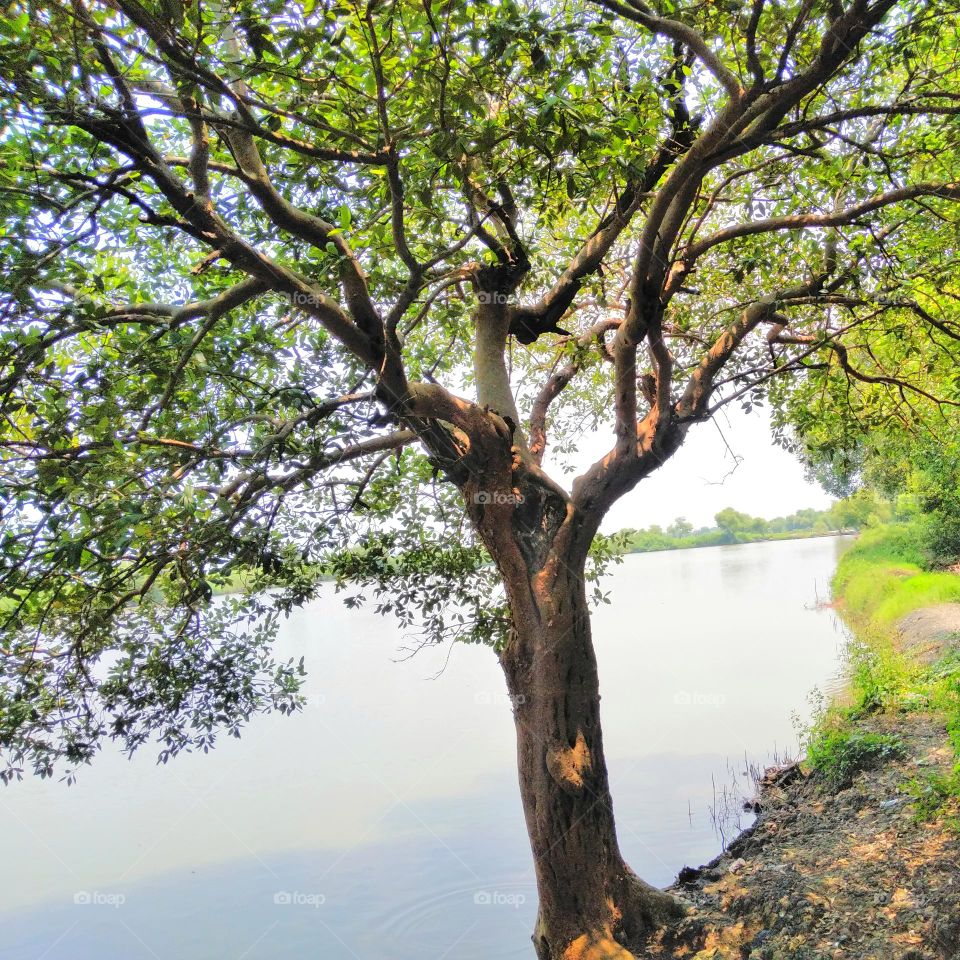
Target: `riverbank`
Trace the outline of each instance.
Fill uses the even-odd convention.
[[[893,504],[868,491],[858,491],[850,496],[834,502],[825,510],[804,508],[785,516],[770,518],[749,515],[728,506],[715,514],[715,526],[696,528],[684,517],[678,517],[666,527],[655,525],[642,529],[623,529],[615,538],[626,552],[638,553],[774,541],[804,539],[855,533],[863,528],[893,521],[895,511]]]
[[[655,544],[637,544],[626,546],[625,553],[647,553],[751,544],[757,543],[829,538],[854,535],[858,531],[851,529],[816,532],[810,531],[791,531],[772,534],[752,535],[738,535],[734,536],[722,531],[718,531],[700,535],[680,538],[660,537]]]
[[[806,762],[769,771],[759,787],[756,823],[705,868],[683,870],[673,890],[693,906],[689,917],[652,947],[651,956],[771,960],[958,960],[960,953],[960,583],[957,574],[925,571],[909,528],[892,527],[866,533],[841,561],[834,582],[835,602],[856,635],[851,654],[851,684],[846,702],[829,706],[812,729]]]

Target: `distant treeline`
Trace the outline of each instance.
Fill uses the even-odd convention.
[[[683,517],[678,517],[666,529],[657,524],[642,530],[627,529],[622,532],[625,537],[625,549],[629,552],[645,552],[808,537],[855,530],[889,521],[893,515],[893,506],[871,491],[859,491],[851,496],[833,503],[827,510],[801,509],[787,516],[769,520],[726,508],[715,514],[715,526],[696,528]]]

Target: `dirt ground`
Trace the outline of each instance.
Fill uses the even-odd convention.
[[[902,650],[920,662],[926,664],[934,661],[944,653],[947,645],[956,642],[956,638],[960,637],[960,603],[945,603],[915,611],[902,618],[898,624],[899,642]]]

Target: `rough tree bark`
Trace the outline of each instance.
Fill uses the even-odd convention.
[[[533,940],[540,960],[631,957],[646,935],[680,913],[679,902],[640,880],[623,860],[618,844],[601,731],[599,686],[582,565],[558,558],[547,578],[532,571],[528,582],[511,585],[511,594],[525,592],[527,603],[514,603],[514,638],[501,660],[515,708],[520,788],[538,883],[539,915]]]
[[[578,960],[633,957],[649,934],[683,912],[679,901],[640,880],[623,860],[618,844],[601,732],[599,683],[586,590],[585,562],[594,527],[562,490],[517,457],[518,447],[512,447],[513,463],[506,459],[506,441],[491,444],[484,458],[486,469],[463,488],[471,514],[500,571],[510,604],[513,629],[500,657],[514,707],[520,789],[538,886],[539,914],[533,938],[539,960]]]

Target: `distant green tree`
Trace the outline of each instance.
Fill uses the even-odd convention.
[[[834,529],[857,529],[886,522],[893,518],[893,508],[890,502],[871,489],[859,489],[848,497],[836,502],[831,508],[829,519]]]
[[[766,520],[737,511],[732,508],[726,508],[715,514],[715,520],[717,527],[734,538],[762,534],[767,532],[768,525]]]
[[[797,530],[804,529],[808,529],[818,521],[819,515],[818,511],[810,508],[805,508],[795,512],[790,519],[791,528]]]
[[[691,536],[693,532],[693,525],[683,517],[677,517],[667,528],[666,533],[670,536],[676,538],[683,538]]]

